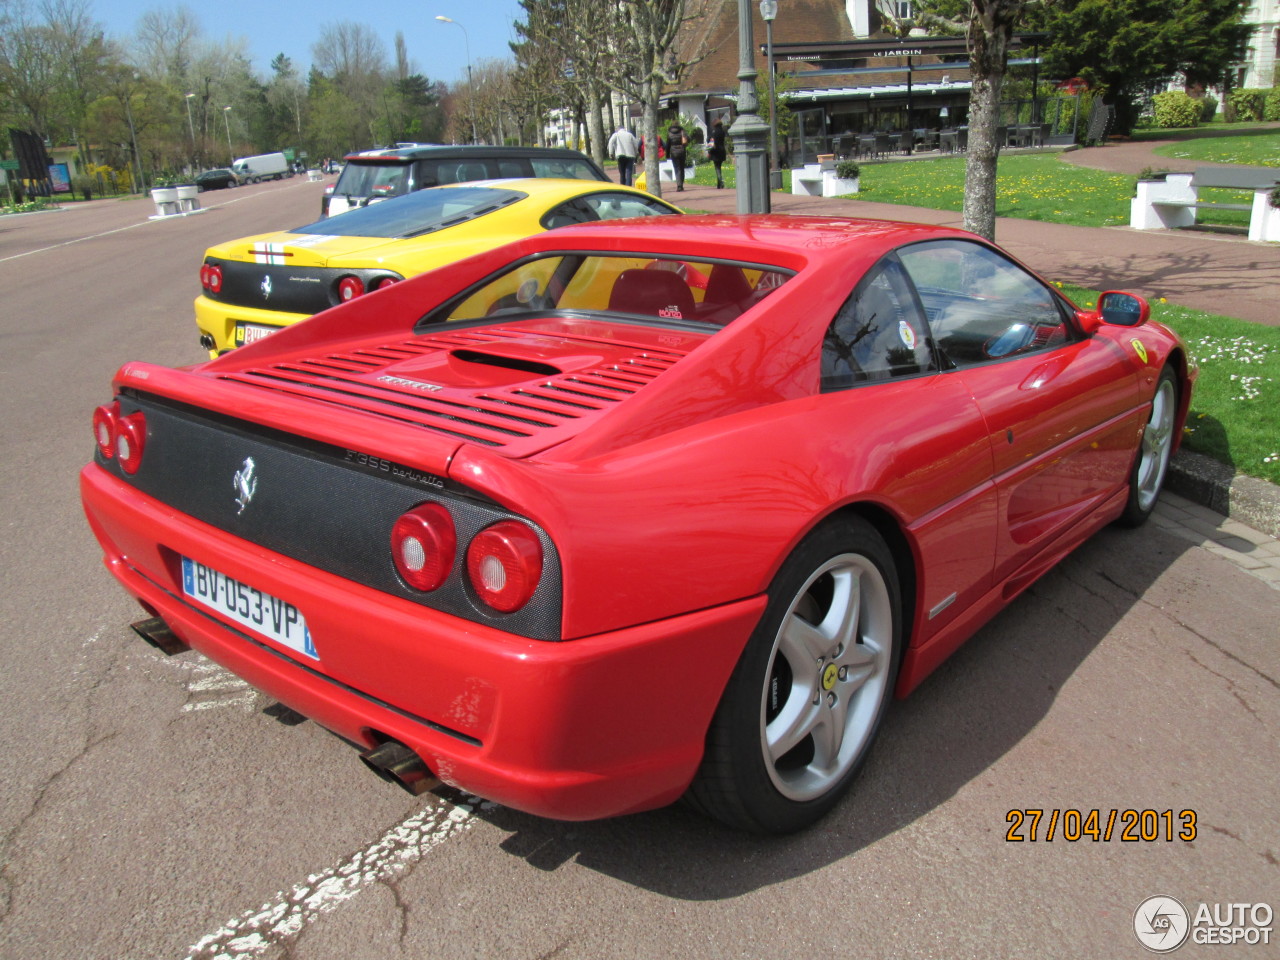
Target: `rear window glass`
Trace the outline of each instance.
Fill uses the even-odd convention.
[[[448,188],[418,191],[395,199],[378,202],[303,226],[291,229],[292,233],[332,236],[352,236],[390,238],[404,238],[418,236],[475,219],[524,199],[528,196],[518,191],[500,188],[459,186]]]
[[[498,315],[563,311],[616,314],[724,326],[765,298],[790,278],[790,272],[754,264],[633,256],[573,254],[549,254],[525,261],[493,278],[423,319],[422,324],[478,319]]]

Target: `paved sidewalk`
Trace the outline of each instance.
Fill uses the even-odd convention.
[[[1224,517],[1218,512],[1166,490],[1162,495],[1150,522],[1167,531],[1230,561],[1253,576],[1266,582],[1274,589],[1280,590],[1280,540],[1236,520]]]

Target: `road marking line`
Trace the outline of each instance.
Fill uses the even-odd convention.
[[[144,220],[138,222],[90,236],[76,238],[46,247],[28,251],[0,259],[0,263],[8,262],[35,254],[52,251],[71,245],[89,240],[105,237],[121,232],[139,227],[161,222],[160,220]],[[249,196],[231,199],[205,207],[204,209],[214,209],[244,200],[253,199]]]
[[[422,810],[396,825],[367,848],[352,855],[337,866],[311,876],[255,910],[250,910],[190,946],[186,960],[244,960],[298,935],[311,920],[349,900],[372,884],[390,880],[420,860],[434,847],[473,827],[476,818],[474,811],[481,801],[456,805],[439,798],[438,805]]]

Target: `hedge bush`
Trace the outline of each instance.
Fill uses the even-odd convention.
[[[1272,93],[1270,89],[1256,88],[1241,88],[1230,91],[1228,95],[1228,101],[1234,109],[1234,121],[1263,121],[1268,94]]]
[[[1199,100],[1193,98],[1181,91],[1166,91],[1153,97],[1154,116],[1157,127],[1168,128],[1186,128],[1198,126],[1204,106]]]
[[[1280,120],[1280,88],[1272,88],[1267,94],[1264,103],[1263,119],[1270,121]]]
[[[1218,100],[1211,95],[1207,95],[1202,98],[1202,102],[1201,123],[1211,122],[1218,109]]]

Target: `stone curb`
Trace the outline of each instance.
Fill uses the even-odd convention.
[[[1235,473],[1232,468],[1206,456],[1183,450],[1171,460],[1165,484],[1167,489],[1191,501],[1276,538],[1280,538],[1280,487],[1263,480]]]

